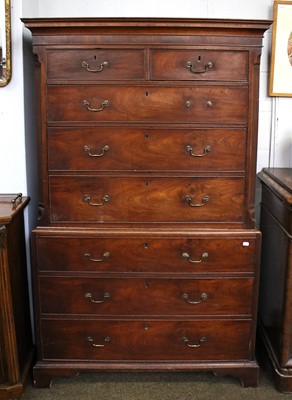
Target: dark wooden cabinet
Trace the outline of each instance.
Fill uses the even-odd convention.
[[[279,390],[285,392],[292,392],[292,283],[291,279],[292,263],[292,169],[286,168],[266,168],[258,174],[262,184],[262,196],[260,225],[263,237],[260,290],[259,313],[259,331],[267,355],[272,367],[276,385]]]
[[[0,194],[0,302],[1,306],[0,319],[0,400],[17,399],[21,397],[23,393],[25,383],[30,376],[33,359],[33,350],[27,276],[25,241],[23,215],[23,211],[30,199],[19,195],[6,195]]]
[[[257,137],[259,68],[263,33],[271,25],[269,21],[170,19],[24,19],[33,36],[33,50],[36,55],[36,81],[38,97],[39,149],[40,171],[39,181],[41,219],[33,233],[35,306],[38,359],[34,369],[35,386],[48,386],[56,375],[70,375],[86,370],[210,370],[222,375],[229,374],[240,378],[245,386],[257,386],[258,366],[254,356],[257,308],[259,261],[261,236],[254,223],[255,170]]]

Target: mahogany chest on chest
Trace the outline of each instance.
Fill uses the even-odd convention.
[[[238,376],[247,387],[257,385],[258,367],[254,355],[258,286],[258,263],[260,248],[260,233],[254,226],[255,169],[257,136],[259,69],[263,33],[270,26],[268,21],[153,19],[25,19],[24,23],[33,33],[33,50],[36,55],[36,82],[38,97],[39,181],[40,213],[39,225],[33,232],[34,262],[34,280],[38,358],[33,372],[36,386],[48,386],[55,375],[67,375],[86,370],[206,370]]]

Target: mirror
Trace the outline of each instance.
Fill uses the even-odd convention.
[[[11,31],[10,0],[0,0],[0,60],[0,87],[8,84],[11,78]]]

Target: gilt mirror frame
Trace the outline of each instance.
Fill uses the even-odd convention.
[[[272,47],[271,52],[271,67],[269,87],[269,96],[275,96],[292,97],[292,22],[292,0],[274,0],[273,15],[274,20],[273,25]]]
[[[11,78],[11,72],[12,74],[11,65],[11,0],[1,0],[3,4],[2,5],[2,13],[4,10],[4,15],[1,22],[1,24],[5,26],[1,26],[1,32],[3,28],[3,36],[2,34],[3,42],[3,48],[1,52],[0,65],[1,63],[0,70],[0,87],[6,86],[9,82]]]

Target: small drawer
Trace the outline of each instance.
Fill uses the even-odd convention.
[[[188,360],[203,361],[249,360],[251,356],[251,320],[206,320],[194,321],[184,320],[180,321],[170,320],[165,321],[144,319],[140,321],[128,320],[121,321],[117,320],[83,320],[79,318],[75,320],[63,320],[41,319],[41,347],[44,360],[52,360],[101,361],[117,360],[122,362],[139,360],[152,361],[150,360],[184,361]]]
[[[194,129],[156,129],[152,127],[143,129],[127,127],[128,128],[119,127],[77,128],[72,127],[68,128],[48,128],[48,166],[50,171],[94,171],[145,170],[232,171],[244,171],[246,155],[246,129],[239,129],[200,128]]]
[[[203,222],[235,222],[239,223],[243,221],[243,212],[245,183],[244,179],[231,177],[227,178],[159,177],[124,177],[114,176],[110,177],[106,176],[51,176],[50,181],[50,213],[51,222],[115,223],[122,222]]]
[[[39,278],[40,304],[41,314],[54,314],[73,315],[82,314],[121,316],[187,315],[191,316],[218,315],[239,315],[247,317],[251,315],[252,295],[254,278],[232,278],[208,279],[194,278],[188,279],[174,278],[170,279],[138,278],[97,278],[93,277],[87,278],[47,276]]]
[[[202,273],[206,274],[219,273],[254,274],[255,254],[257,247],[255,237],[235,235],[224,238],[222,234],[204,237],[199,234],[192,234],[185,238],[168,238],[160,239],[148,236],[138,238],[130,237],[113,237],[117,235],[113,231],[108,238],[87,233],[67,232],[62,236],[57,236],[55,232],[42,235],[36,235],[36,263],[39,271],[56,272],[80,272],[111,273],[122,272],[135,273],[140,272],[161,274],[170,273],[186,274],[193,273]]]
[[[194,80],[207,81],[211,80],[230,81],[247,81],[248,75],[248,52],[240,51],[218,51],[196,49],[194,50],[151,50],[151,79],[156,80]]]
[[[272,186],[270,187],[264,183],[262,185],[262,206],[266,207],[267,210],[271,213],[287,232],[289,236],[292,235],[292,215],[291,208],[292,210],[291,204],[287,201],[289,194],[286,190],[280,187],[274,182],[272,182]],[[279,191],[280,192],[275,191],[275,186]],[[283,194],[287,196],[287,198],[283,198]],[[292,200],[292,196],[290,194],[291,198]]]
[[[248,100],[248,88],[224,86],[164,87],[133,86],[81,85],[49,85],[47,91],[47,119],[48,123],[59,122],[59,123],[80,122],[126,122],[191,123],[196,122],[200,123],[241,124],[247,124]]]
[[[117,80],[143,80],[145,77],[145,58],[144,49],[139,49],[135,50],[129,49],[89,49],[85,50],[81,49],[74,49],[72,50],[63,49],[59,50],[48,50],[47,55],[47,80],[51,79],[69,81],[94,81]]]

